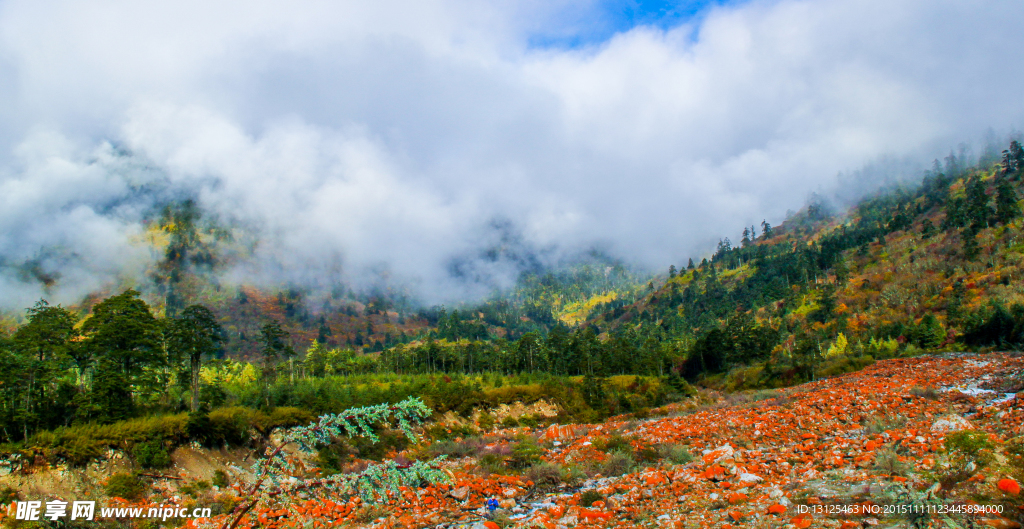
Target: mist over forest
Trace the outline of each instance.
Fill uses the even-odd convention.
[[[523,270],[556,266],[596,250],[640,269],[655,270],[712,252],[721,236],[738,237],[737,226],[780,222],[816,194],[842,207],[893,181],[914,181],[952,151],[972,163],[1002,149],[1024,114],[1015,86],[1020,86],[1018,3],[1007,2],[979,8],[951,2],[809,2],[697,3],[676,18],[638,19],[621,27],[601,4],[549,3],[514,8],[392,2],[363,6],[311,2],[249,10],[234,2],[119,7],[98,3],[7,2],[0,9],[0,72],[6,105],[0,112],[0,299],[5,308],[20,310],[42,297],[74,304],[93,291],[143,284],[162,255],[146,242],[146,228],[167,204],[191,200],[219,232],[223,282],[325,289],[340,283],[361,291],[385,283],[431,304],[476,299],[512,285]]]

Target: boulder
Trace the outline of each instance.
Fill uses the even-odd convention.
[[[931,430],[935,432],[952,432],[970,429],[972,428],[971,422],[961,416],[955,414],[951,414],[942,417],[935,421],[931,426]]]

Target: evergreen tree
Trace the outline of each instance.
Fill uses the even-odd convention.
[[[200,305],[191,305],[184,310],[179,317],[172,321],[168,330],[168,345],[170,356],[176,360],[187,359],[189,363],[189,375],[191,394],[191,411],[195,412],[199,409],[200,399],[200,374],[202,358],[215,355],[220,350],[220,344],[224,341],[223,330],[213,313],[207,307]]]
[[[261,327],[259,339],[261,346],[262,367],[261,373],[264,384],[265,400],[266,407],[270,407],[269,394],[269,385],[275,374],[275,363],[280,360],[288,360],[295,356],[295,351],[288,342],[289,333],[283,329],[277,321],[270,320]]]
[[[761,224],[762,228],[762,240],[769,240],[772,236],[772,226],[764,219]]]
[[[695,268],[694,262],[693,262],[692,258],[689,258],[688,261],[686,268],[688,270],[694,270]]]
[[[976,239],[977,232],[975,228],[972,226],[964,230],[962,235],[963,241],[963,250],[965,259],[973,261],[980,255],[980,248]]]
[[[46,411],[66,403],[54,402],[58,389],[58,377],[67,364],[77,332],[74,327],[77,319],[71,312],[61,306],[51,307],[45,300],[41,300],[28,310],[28,322],[17,330],[13,338],[12,345],[19,358],[18,367],[21,375],[14,385],[23,387],[20,413],[23,433],[27,437],[30,423],[33,429],[45,420]]]
[[[989,221],[993,214],[992,209],[988,206],[989,198],[986,192],[986,186],[979,176],[974,176],[968,182],[966,190],[967,210],[967,215],[971,226],[974,232],[988,227]]]
[[[1008,149],[1003,151],[1002,168],[1003,175],[1008,175],[1019,172],[1024,167],[1024,149],[1017,140],[1012,140]]]
[[[922,231],[921,233],[923,238],[929,238],[935,234],[935,227],[931,220],[926,218],[922,223]]]
[[[1018,202],[1018,197],[1011,182],[1005,176],[998,179],[996,193],[996,211],[995,215],[997,222],[1005,224],[1022,214]]]
[[[95,413],[98,419],[109,421],[124,419],[133,413],[137,397],[149,397],[157,394],[164,382],[160,377],[160,368],[168,364],[162,345],[162,325],[152,314],[147,304],[139,298],[139,292],[130,289],[120,294],[106,299],[93,307],[92,314],[82,325],[84,339],[81,347],[88,348],[96,362],[92,392],[92,407],[89,413]]]

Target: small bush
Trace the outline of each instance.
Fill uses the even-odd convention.
[[[466,425],[452,425],[434,424],[424,428],[423,437],[433,440],[448,440],[467,437],[477,434],[476,430],[470,426]]]
[[[990,455],[993,445],[987,433],[981,431],[971,430],[961,430],[963,431],[954,432],[947,435],[944,442],[945,448],[951,453],[975,462],[980,465],[983,459]]]
[[[216,470],[213,477],[212,481],[212,485],[222,488],[229,486],[230,482],[228,476],[226,472],[222,470]]]
[[[561,477],[562,482],[563,482],[570,486],[579,486],[594,473],[594,465],[588,465],[585,467],[578,465],[569,465],[562,468]]]
[[[4,486],[0,491],[0,505],[10,505],[10,503],[18,499],[19,495],[19,491],[9,486]]]
[[[584,507],[591,507],[593,503],[599,501],[603,501],[604,499],[603,495],[598,492],[599,491],[593,489],[589,489],[581,493],[579,504]]]
[[[896,429],[906,425],[907,421],[906,417],[896,414],[885,413],[881,415],[877,415],[869,419],[865,425],[865,428],[868,433],[879,434],[889,430]]]
[[[104,490],[106,495],[112,497],[118,497],[130,500],[139,499],[147,489],[146,485],[136,474],[119,473],[111,476],[108,480]]]
[[[144,468],[152,468],[157,469],[167,467],[171,465],[171,458],[166,444],[163,440],[157,439],[135,445],[132,450],[132,454],[137,464]]]
[[[388,517],[388,510],[384,507],[380,505],[371,505],[362,507],[355,512],[354,515],[355,520],[359,523],[366,524],[373,522],[375,520]]]
[[[494,427],[496,421],[494,416],[489,413],[485,412],[480,414],[477,421],[480,428],[483,432],[487,432],[491,431]]]
[[[539,423],[538,419],[532,415],[525,415],[519,418],[519,424],[526,427],[533,428],[537,427]]]
[[[181,486],[179,490],[184,494],[194,497],[210,489],[211,485],[210,482],[203,480],[199,480]]]
[[[563,470],[558,464],[547,462],[541,462],[532,465],[526,470],[525,475],[530,481],[533,481],[536,487],[542,490],[549,490],[558,486],[562,481]]]
[[[685,446],[676,444],[663,444],[656,446],[660,457],[674,464],[683,464],[688,463],[694,459],[694,457]]]
[[[930,386],[923,387],[919,386],[914,386],[916,387],[911,388],[910,393],[912,395],[925,398],[931,400],[935,400],[939,397],[938,393],[934,387]]]
[[[593,447],[604,452],[623,451],[633,452],[633,446],[630,439],[619,434],[615,434],[606,438],[597,438],[592,441]]]
[[[482,456],[478,461],[481,469],[486,474],[500,474],[506,471],[505,462],[505,457],[496,453],[489,453]]]
[[[602,473],[607,476],[619,476],[627,473],[633,469],[636,464],[636,462],[631,452],[619,451],[614,451],[609,453],[608,458],[603,462],[602,469]]]
[[[425,456],[429,458],[444,456],[457,459],[471,456],[474,457],[483,453],[488,442],[487,438],[479,437],[468,437],[460,441],[446,440],[433,443],[424,449]]]
[[[661,454],[657,448],[657,447],[650,445],[643,445],[635,451],[634,455],[637,460],[644,463],[651,463],[662,459]]]
[[[894,476],[900,476],[905,475],[909,468],[907,464],[901,461],[897,453],[891,449],[886,448],[880,451],[876,454],[875,461],[875,469],[882,472],[887,475]]]
[[[520,469],[525,468],[540,462],[544,451],[537,443],[535,439],[529,436],[525,436],[520,438],[513,448],[508,461],[508,466],[513,469]]]

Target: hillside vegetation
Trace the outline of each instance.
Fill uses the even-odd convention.
[[[883,189],[843,213],[815,201],[776,228],[765,222],[744,229],[738,245],[724,238],[711,258],[670,267],[666,276],[648,278],[599,253],[558,270],[524,271],[516,287],[475,305],[419,309],[401,292],[358,293],[339,287],[327,293],[289,287],[277,292],[219,284],[215,271],[249,243],[217,225],[189,201],[172,204],[153,215],[148,234],[164,257],[152,272],[153,287],[142,294],[131,289],[68,308],[40,301],[0,339],[0,437],[9,451],[77,461],[108,446],[156,443],[167,449],[191,441],[214,442],[200,435],[211,420],[227,421],[215,442],[250,443],[238,431],[262,432],[322,413],[420,396],[439,414],[449,412],[478,424],[506,420],[489,414],[501,405],[546,403],[559,412],[508,419],[532,424],[556,421],[588,422],[619,414],[645,415],[650,408],[693,394],[698,386],[729,390],[781,387],[855,370],[881,359],[939,351],[1019,348],[1024,338],[1023,242],[1020,197],[1024,151],[1013,141],[999,163],[970,168],[953,154],[925,174],[920,184]],[[178,418],[148,434],[122,438],[75,436],[85,428],[164,415]]]

